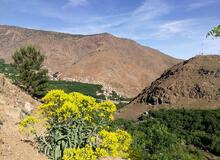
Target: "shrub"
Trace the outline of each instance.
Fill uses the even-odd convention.
[[[48,79],[47,75],[48,71],[47,70],[42,68],[43,60],[44,62],[44,57],[39,50],[37,50],[34,46],[30,45],[21,48],[15,52],[12,58],[14,59],[13,65],[16,69],[18,72],[18,85],[31,94],[31,95],[36,96],[40,96],[44,94],[45,92],[45,86]]]
[[[87,145],[83,148],[77,148],[69,149],[65,149],[64,154],[64,160],[91,160],[95,160],[99,157],[105,157],[109,156],[114,157],[128,158],[129,156],[128,152],[131,141],[131,137],[127,132],[120,130],[115,131],[117,132],[109,132],[105,130],[103,130],[99,132],[97,137],[98,138],[92,137],[96,139],[96,141],[95,145]],[[95,146],[96,149],[95,150],[91,149]]]
[[[45,103],[38,107],[35,117],[39,119],[45,119],[47,128],[47,131],[43,135],[37,136],[37,138],[39,145],[39,150],[43,152],[52,159],[57,160],[63,158],[67,160],[72,158],[75,159],[82,157],[86,159],[103,156],[105,155],[112,156],[121,156],[126,158],[129,157],[128,150],[130,145],[131,137],[127,132],[119,130],[111,132],[108,131],[108,126],[113,120],[113,115],[116,110],[116,106],[112,102],[108,101],[104,102],[98,102],[93,98],[76,92],[68,94],[61,90],[52,90],[41,100]],[[30,127],[31,128],[26,130],[32,131],[32,122],[27,119],[33,119],[27,116],[20,124],[20,128]],[[91,155],[82,155],[88,152],[91,152]],[[117,150],[113,149],[113,145]],[[27,124],[29,121],[31,124]]]

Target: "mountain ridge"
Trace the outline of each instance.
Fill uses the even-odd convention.
[[[44,65],[53,73],[58,72],[62,73],[61,79],[68,80],[101,84],[110,90],[114,90],[123,95],[130,97],[135,96],[144,86],[148,85],[162,73],[166,69],[180,61],[161,52],[152,48],[143,46],[132,40],[117,37],[108,33],[104,33],[91,35],[75,35],[50,31],[45,31],[21,28],[22,27],[0,26],[0,58],[6,59],[6,62],[11,62],[11,57],[15,50],[27,44],[32,44],[38,47],[46,57]]]

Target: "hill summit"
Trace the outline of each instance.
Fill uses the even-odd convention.
[[[107,33],[91,35],[76,35],[54,32],[29,29],[9,26],[0,26],[0,58],[6,59],[6,62],[10,62],[12,54],[14,53],[16,49],[27,44],[32,44],[41,49],[42,53],[46,56],[45,65],[51,73],[61,72],[61,79],[99,84],[101,84],[107,89],[112,89],[125,96],[133,97],[139,93],[143,87],[150,84],[154,80],[166,69],[179,62],[180,61],[162,53],[160,51],[147,47],[141,45],[131,40],[117,37]]]
[[[116,114],[116,117],[130,119],[134,119],[138,118],[141,114],[150,109],[163,108],[189,108],[194,109],[219,108],[220,106],[220,55],[208,55],[206,56],[197,56],[173,66],[169,69],[164,72],[160,77],[153,82],[147,87],[130,102],[130,104],[125,107]]]
[[[196,101],[203,100],[209,101],[214,100],[220,100],[220,56],[216,55],[211,55],[209,56],[198,56],[178,64],[165,71],[161,76],[148,87],[147,87],[132,101],[136,101],[138,103],[142,103],[154,105],[167,104],[183,103],[187,101],[196,100]]]

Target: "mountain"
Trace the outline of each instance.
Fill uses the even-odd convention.
[[[75,35],[53,32],[28,29],[1,25],[0,28],[0,58],[6,59],[6,62],[11,62],[11,56],[18,48],[27,44],[33,44],[39,48],[46,57],[45,66],[49,69],[51,73],[60,72],[62,79],[69,80],[102,84],[108,89],[112,89],[123,95],[133,97],[139,93],[144,86],[148,86],[154,80],[166,69],[181,61],[164,54],[157,50],[140,45],[132,40],[119,38],[107,33],[92,35]]]
[[[132,116],[136,118],[145,111],[151,108],[164,107],[170,108],[171,107],[181,107],[209,109],[210,108],[220,108],[220,55],[209,55],[207,56],[198,56],[185,61],[178,64],[165,71],[158,79],[151,83],[150,87],[147,87],[131,101],[129,105],[123,109],[120,114],[128,118]]]
[[[18,123],[23,119],[25,115],[30,113],[33,109],[39,105],[41,104],[35,100],[30,96],[25,93],[20,89],[12,84],[10,80],[5,77],[4,75],[0,74],[0,159],[3,160],[10,160],[14,159],[25,160],[46,160],[47,158],[43,155],[39,153],[37,149],[32,146],[33,142],[29,141],[26,139],[24,137],[19,131],[18,127]],[[30,142],[32,144],[30,144],[26,142]]]

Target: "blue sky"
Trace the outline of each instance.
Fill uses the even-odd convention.
[[[219,12],[220,4],[220,0],[0,0],[0,24],[5,24],[37,29],[50,30],[78,34],[92,34],[104,32],[108,32],[120,37],[130,38],[144,45],[152,47],[172,56],[185,59],[194,56],[203,51],[206,53],[220,54],[220,40],[218,39],[206,38],[206,33],[214,26],[220,23],[220,16]]]

